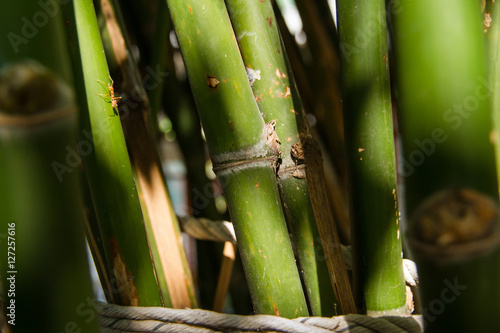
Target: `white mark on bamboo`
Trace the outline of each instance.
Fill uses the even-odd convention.
[[[251,69],[253,68],[246,67],[246,70],[249,81],[251,86],[253,86],[254,82],[261,79],[260,73],[261,71],[257,69],[258,70]]]
[[[237,38],[239,40],[246,36],[253,36],[254,38],[255,43],[257,40],[257,36],[255,32],[249,33],[251,32],[244,32],[240,34]]]
[[[279,72],[281,71],[277,68],[275,72],[276,76],[280,79],[289,77],[284,73],[282,72]]]
[[[286,89],[284,97],[285,98],[289,96],[291,96],[291,92],[289,86],[287,86]]]

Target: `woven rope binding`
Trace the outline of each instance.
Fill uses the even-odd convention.
[[[177,333],[238,332],[269,332],[302,333],[348,332],[357,333],[380,332],[386,333],[407,332],[422,333],[422,316],[392,317],[381,317],[375,318],[362,315],[348,315],[329,318],[317,317],[305,317],[290,319],[266,315],[257,315],[247,316],[223,314],[207,310],[191,309],[174,309],[158,307],[139,307],[121,306],[99,302],[97,306],[101,316],[101,324],[105,333],[131,332],[173,332]]]

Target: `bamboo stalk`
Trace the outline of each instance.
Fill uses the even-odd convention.
[[[207,141],[215,172],[219,178],[225,194],[231,216],[234,221],[238,244],[256,313],[274,314],[290,318],[308,314],[298,272],[296,267],[277,188],[274,166],[279,148],[273,123],[265,124],[256,105],[224,3],[220,1],[208,3],[198,0],[189,2],[169,0],[168,3]]]
[[[489,101],[492,91],[488,84],[485,62],[485,55],[479,11],[479,4],[471,3],[467,5],[450,1],[435,7],[426,7],[423,3],[418,5],[405,1],[401,6],[401,12],[393,15],[395,36],[396,64],[402,72],[398,74],[398,101],[401,111],[400,120],[404,154],[400,164],[400,172],[408,189],[406,196],[409,217],[420,202],[437,191],[445,188],[458,186],[475,188],[495,198],[498,196],[497,189],[493,184],[494,174],[494,157],[489,135],[491,128]],[[439,15],[451,3],[455,4],[445,17]],[[452,19],[452,12],[459,16],[461,20]],[[422,178],[433,180],[423,182]],[[430,35],[430,31],[440,31]]]
[[[350,190],[351,237],[353,246],[353,259],[354,289],[356,305],[360,311],[366,311],[368,315],[402,315],[408,311],[402,261],[402,251],[397,194],[397,184],[388,63],[388,51],[384,1],[373,1],[368,4],[363,2],[338,0],[337,6],[340,46],[343,51],[341,61],[343,105]],[[351,53],[346,52],[346,47],[353,45],[359,48],[359,52]],[[365,43],[357,45],[363,37]]]
[[[103,50],[95,13],[91,1],[79,0],[62,7],[67,24],[69,40],[72,53],[75,82],[81,113],[81,141],[89,143],[91,148],[87,155],[82,158],[101,231],[101,236],[106,249],[106,260],[108,264],[108,276],[110,281],[102,286],[110,285],[114,288],[107,291],[107,295],[112,295],[109,300],[124,305],[143,305],[158,306],[164,304],[156,280],[154,267],[151,258],[143,218],[121,125],[117,112],[113,107],[111,98],[106,98],[95,94],[110,92],[96,80],[101,80],[110,83],[107,65]]]
[[[333,156],[330,155],[328,150],[325,145],[321,141],[321,137],[317,132],[314,127],[310,128],[314,132],[314,136],[320,145],[325,164],[325,179],[327,183],[328,193],[331,199],[335,218],[334,220],[338,228],[339,237],[343,244],[350,244],[350,226],[346,198],[345,179],[340,179],[338,168],[336,168],[332,160]],[[314,110],[314,100],[312,88],[309,82],[306,67],[303,60],[299,55],[300,51],[298,46],[295,42],[294,37],[290,33],[278,7],[275,2],[273,6],[275,12],[276,20],[280,30],[283,45],[286,50],[297,88],[300,93],[301,100],[306,110]]]
[[[498,23],[499,15],[498,5],[491,1],[485,1],[485,5],[483,9],[483,15],[484,19],[483,23],[484,27],[483,31],[488,48],[489,72],[489,88],[492,93],[491,103],[491,107],[493,114],[493,136],[496,154],[497,178],[500,179],[500,94],[495,93],[500,86],[500,26]]]
[[[146,228],[153,258],[157,272],[157,279],[162,287],[164,298],[169,297],[171,304],[174,308],[197,307],[192,278],[188,265],[177,220],[159,162],[159,157],[155,142],[151,139],[157,136],[149,134],[145,118],[151,116],[149,102],[146,92],[139,80],[138,70],[133,60],[129,55],[127,36],[123,34],[118,21],[121,15],[116,2],[112,5],[108,0],[101,0],[101,9],[106,19],[106,26],[111,38],[113,55],[121,70],[124,80],[123,91],[128,117],[124,117],[123,124],[137,176],[137,182],[141,190],[141,197],[144,209],[148,216]],[[156,133],[155,128],[150,131]]]
[[[175,138],[182,150],[187,171],[189,196],[187,203],[178,214],[184,215],[189,214],[195,216],[215,219],[228,218],[222,217],[217,210],[215,203],[216,190],[214,181],[207,178],[206,167],[208,156],[202,136],[200,121],[192,95],[187,80],[178,80],[173,58],[175,53],[180,56],[179,51],[169,49],[167,70],[172,74],[167,77],[163,96],[165,105],[164,109],[172,123],[175,134]],[[210,242],[197,241],[196,245],[198,265],[197,274],[195,278],[198,290],[199,306],[207,309],[214,304],[214,291],[217,287],[217,279],[220,263],[219,256],[223,249],[221,245]],[[250,300],[242,313],[248,313],[252,311]],[[245,290],[246,286],[240,289]]]
[[[12,286],[4,284],[10,276],[5,276],[10,259],[0,261],[3,289],[6,297],[15,299],[15,327],[6,322],[7,328],[0,327],[1,331],[22,332],[26,331],[72,329],[76,326],[83,332],[95,332],[97,325],[95,317],[74,317],[74,310],[89,310],[85,307],[93,298],[84,246],[81,198],[79,193],[80,181],[77,171],[67,177],[61,183],[52,167],[56,161],[67,161],[69,149],[76,149],[76,121],[74,103],[67,84],[71,82],[70,63],[65,51],[63,22],[57,6],[44,4],[36,6],[30,0],[0,3],[0,29],[7,34],[0,42],[0,65],[17,63],[21,59],[29,59],[37,61],[43,65],[39,67],[30,61],[8,68],[18,74],[2,80],[0,109],[2,113],[0,141],[0,182],[2,190],[0,207],[2,212],[1,226],[6,238],[1,241],[2,252],[8,255],[9,246],[15,246],[15,270],[21,273],[15,279],[15,295],[10,292]],[[12,301],[6,298],[4,305],[10,316],[5,319],[12,320]],[[16,115],[5,115],[5,111],[21,111]],[[9,224],[14,222],[15,230],[8,231]],[[29,116],[24,112],[23,107],[31,108]],[[15,245],[9,240],[9,236],[16,238]],[[40,19],[44,20],[43,29],[39,27]],[[3,66],[3,76],[9,70]],[[38,283],[32,284],[35,277]]]
[[[304,167],[299,165],[304,162],[296,158],[291,151],[298,145],[304,114],[297,95],[292,96],[290,72],[287,67],[286,55],[282,47],[271,2],[251,2],[236,0],[228,0],[226,2],[247,71],[249,75],[255,98],[266,122],[277,121],[276,132],[281,141],[281,158],[278,174],[278,182],[286,216],[292,232],[304,286],[311,314],[318,316],[325,315],[335,315],[337,304],[324,258],[316,254],[323,252],[314,214],[308,192]]]
[[[462,1],[421,2],[403,1],[399,12],[393,15],[395,56],[397,66],[400,118],[404,153],[401,160],[400,174],[405,178],[407,210],[410,220],[408,238],[419,272],[422,312],[429,332],[447,331],[462,332],[499,330],[497,302],[499,298],[498,239],[498,193],[493,145],[490,139],[491,123],[489,103],[492,92],[487,76],[486,59],[479,3]]]
[[[208,179],[206,168],[209,158],[200,125],[200,121],[190,87],[186,77],[180,73],[185,72],[184,64],[179,66],[180,51],[169,44],[168,48],[167,67],[168,72],[172,74],[167,77],[164,93],[164,109],[172,123],[175,137],[183,153],[188,176],[189,196],[188,203],[179,214],[188,214],[193,216],[214,219],[229,219],[227,211],[222,214],[217,210],[215,198],[219,195],[220,191],[217,180]],[[217,288],[219,271],[222,270],[220,255],[223,250],[223,245],[205,241],[197,241],[196,245],[198,265],[196,280],[198,291],[200,307],[209,308],[214,304],[214,292]],[[235,279],[231,279],[231,297],[239,301],[232,304],[235,312],[245,314],[252,312],[252,307],[246,283],[244,277],[239,282]],[[235,268],[236,276],[245,276],[239,259]],[[238,296],[232,294],[238,292]]]
[[[77,150],[77,114],[70,88],[53,73],[34,61],[26,61],[2,67],[0,81],[0,174],[0,203],[2,235],[1,248],[5,258],[0,262],[7,323],[12,332],[56,331],[77,329],[81,332],[95,332],[98,328],[95,312],[92,306],[93,296],[85,248],[83,210],[81,199],[80,175],[74,164],[70,172],[60,178],[57,167],[68,161],[74,162],[71,154]]]

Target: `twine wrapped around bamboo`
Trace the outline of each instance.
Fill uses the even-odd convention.
[[[109,304],[99,303],[96,306],[102,317],[101,324],[105,333],[131,332],[209,332],[271,332],[304,333],[349,332],[363,333],[374,332],[423,332],[423,316],[413,316],[399,317],[395,316],[374,318],[363,315],[348,315],[329,318],[319,317],[302,317],[294,319],[288,319],[276,316],[264,315],[247,316],[223,314],[205,310],[193,309],[174,309],[155,307],[127,307]]]

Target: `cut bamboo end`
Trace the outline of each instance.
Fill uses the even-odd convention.
[[[73,104],[73,95],[69,87],[60,80],[42,65],[32,60],[28,60],[4,66],[0,74],[0,110],[2,114],[17,115],[25,115],[42,114],[50,111],[64,109]],[[37,124],[46,120],[46,116],[39,118],[33,118],[24,124]],[[48,120],[53,119],[49,116]]]
[[[489,197],[472,189],[452,189],[436,193],[418,207],[409,230],[409,244],[419,272],[419,302],[426,326],[425,332],[443,332],[500,331],[498,319],[498,301],[500,294],[498,283],[500,272],[498,265],[500,254],[500,223],[497,203]]]
[[[422,204],[415,214],[410,229],[410,244],[415,252],[430,258],[447,262],[485,255],[500,245],[500,218],[498,205],[489,197],[471,189],[454,189],[437,193]]]
[[[28,60],[4,66],[0,73],[0,127],[7,128],[32,128],[47,125],[76,115],[77,110],[73,102],[73,95],[71,89],[62,81],[42,65],[32,60]]]

